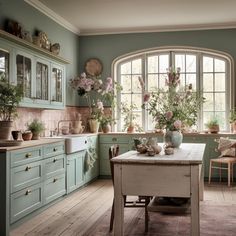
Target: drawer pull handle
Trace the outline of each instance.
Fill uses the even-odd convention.
[[[55,157],[53,161],[55,163],[57,160]]]
[[[117,138],[112,138],[112,141],[117,141]]]
[[[25,195],[29,195],[32,191],[31,190],[27,190],[25,194]]]
[[[85,140],[85,144],[87,144],[87,140]]]
[[[53,180],[54,184],[58,179],[56,178],[54,178]]]
[[[56,152],[57,150],[57,148],[54,148],[53,151]]]
[[[29,171],[32,167],[31,166],[27,166],[25,169],[25,171]]]
[[[24,156],[27,158],[31,157],[33,155],[30,153],[28,153]]]

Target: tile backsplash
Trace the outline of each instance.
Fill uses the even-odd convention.
[[[76,120],[79,112],[81,115],[82,124],[86,126],[86,130],[88,130],[87,126],[87,122],[89,114],[89,110],[88,107],[81,107],[67,106],[65,109],[61,110],[52,110],[33,108],[18,108],[18,118],[15,119],[12,130],[21,130],[23,131],[27,129],[27,123],[29,123],[34,119],[36,118],[40,120],[45,124],[45,128],[46,128],[44,133],[43,136],[48,136],[50,135],[50,131],[54,131],[56,130],[58,126],[58,122],[61,120]],[[106,108],[105,109],[105,113],[108,113],[110,109]],[[63,122],[60,126],[60,128],[64,125]],[[65,125],[69,125],[69,124],[65,122]]]

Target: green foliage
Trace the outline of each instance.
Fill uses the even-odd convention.
[[[215,126],[218,126],[219,124],[219,122],[217,118],[215,117],[213,117],[205,124],[207,128],[211,128]]]
[[[137,114],[134,114],[134,110],[137,110],[137,108],[136,104],[132,103],[134,104],[129,105],[126,103],[121,103],[121,112],[123,116],[124,114],[124,122],[123,131],[125,131],[129,126],[133,127],[139,132],[143,131],[142,127],[136,122],[136,120],[138,116]]]
[[[235,108],[231,110],[230,113],[230,123],[232,123],[236,121],[236,108]]]
[[[23,89],[19,86],[15,86],[11,84],[7,81],[5,80],[4,76],[1,76],[0,81],[0,120],[5,121],[10,121],[17,117],[17,108],[19,104],[23,97]]]
[[[39,134],[43,131],[45,130],[45,128],[44,123],[43,123],[37,119],[34,119],[31,123],[27,124],[28,130],[30,130],[32,133]]]
[[[103,127],[109,124],[110,125],[115,124],[115,119],[113,119],[111,115],[107,115],[103,114],[100,119],[100,121],[99,119],[101,127]]]

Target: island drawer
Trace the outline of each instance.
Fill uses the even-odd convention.
[[[52,143],[54,144],[49,144],[45,146],[44,147],[44,158],[55,156],[60,154],[64,154],[65,152],[65,146],[64,141],[60,141],[62,142]]]

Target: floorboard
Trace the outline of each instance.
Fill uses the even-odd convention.
[[[98,180],[79,190],[74,192],[61,201],[55,204],[41,213],[11,231],[10,236],[41,236],[45,235],[50,236],[90,236],[113,235],[108,232],[105,235],[102,229],[107,228],[107,222],[109,222],[110,216],[110,209],[112,204],[113,194],[113,189],[111,180]],[[227,187],[226,183],[212,183],[209,185],[205,183],[204,196],[205,204],[214,204],[218,203],[227,205],[236,204],[236,186],[231,187]],[[125,225],[135,225],[143,223],[144,213],[138,209],[137,211],[126,209],[125,214]],[[131,236],[134,228],[129,227],[125,233]]]

